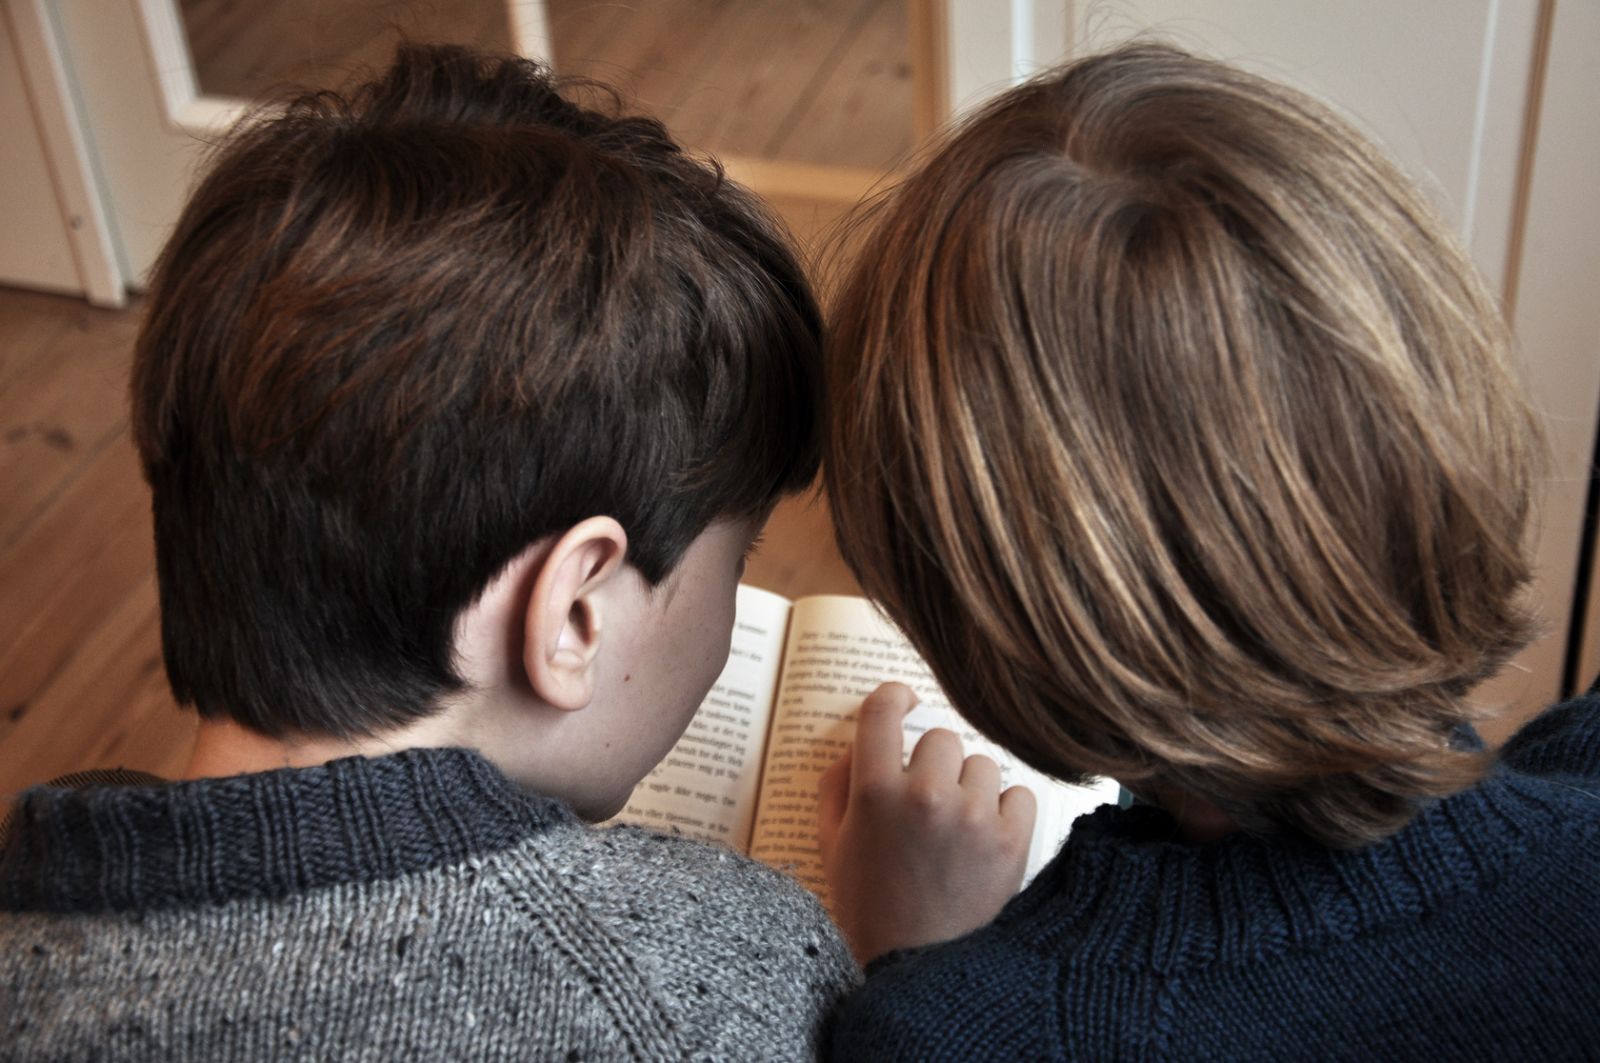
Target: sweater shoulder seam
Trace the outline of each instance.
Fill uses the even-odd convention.
[[[582,978],[592,997],[621,1034],[631,1059],[647,1059],[661,1054],[656,1042],[668,1038],[673,1054],[684,1054],[676,1024],[649,980],[640,972],[629,949],[600,920],[592,916],[581,897],[563,884],[539,852],[524,849],[517,862],[547,900],[543,904],[513,875],[503,860],[495,860],[494,880],[505,893],[512,907],[538,931]],[[583,948],[583,939],[598,939],[601,948]],[[616,957],[616,963],[604,963],[606,956]],[[641,1009],[649,1018],[639,1022]]]

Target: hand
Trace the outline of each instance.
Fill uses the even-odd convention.
[[[866,699],[859,710],[855,746],[823,774],[819,786],[819,844],[835,917],[861,965],[889,951],[952,939],[988,923],[1020,886],[1036,813],[1034,794],[1021,786],[1000,792],[1001,772],[992,759],[977,754],[963,760],[960,739],[947,729],[929,730],[917,744],[908,765],[902,769],[903,719],[916,703],[915,693],[900,683],[885,683]]]

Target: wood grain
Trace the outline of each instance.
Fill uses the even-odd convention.
[[[69,667],[63,669],[0,743],[0,778],[10,793],[73,770],[120,766],[166,774],[182,768],[192,742],[195,719],[172,704],[161,665],[156,591],[152,573],[78,642]],[[144,733],[149,730],[172,738],[165,744],[149,742]]]
[[[9,486],[0,496],[0,544],[8,543],[48,504],[83,461],[99,453],[124,424],[127,357],[133,341],[135,323],[132,317],[79,305],[62,314],[59,301],[41,302],[39,295],[20,298],[15,318],[0,326],[0,350],[6,351],[0,370],[0,482]]]
[[[182,0],[180,8],[200,88],[207,94],[249,98],[282,91],[292,86],[337,87],[385,68],[401,39],[467,44],[495,51],[513,50],[504,0],[429,0],[423,3],[397,3],[392,0],[272,0]]]
[[[69,770],[120,765],[170,774],[186,759],[195,721],[173,703],[161,669],[148,494],[126,428],[126,387],[139,311],[97,311],[76,300],[0,289],[0,621],[0,797]]]
[[[790,117],[771,133],[761,153],[766,157],[807,161],[824,159],[834,165],[884,170],[899,168],[912,145],[913,85],[905,4],[872,3],[863,6],[860,17],[832,63],[818,71]]]
[[[72,484],[24,535],[0,556],[0,720],[0,742],[7,742],[11,731],[36,710],[40,695],[70,667],[82,644],[154,569],[148,494],[126,435],[120,437],[76,476]]]
[[[546,0],[555,68],[563,74],[593,78],[619,88],[637,108],[661,118],[685,144],[714,153],[885,170],[909,150],[913,134],[911,60],[906,0]],[[465,43],[500,51],[513,50],[504,0],[428,0],[423,4],[382,0],[277,0],[182,0],[181,9],[199,84],[205,93],[248,98],[283,92],[288,86],[337,87],[382,68],[400,39]]]

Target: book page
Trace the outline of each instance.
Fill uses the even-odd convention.
[[[1092,788],[1070,787],[1037,773],[980,735],[954,711],[927,667],[901,633],[866,599],[820,595],[794,604],[750,855],[790,872],[827,900],[815,835],[818,777],[847,749],[853,738],[855,713],[862,699],[884,681],[896,680],[909,686],[918,694],[920,705],[906,718],[906,758],[921,735],[934,727],[946,727],[961,736],[967,755],[983,752],[1000,764],[1004,786],[1024,784],[1034,791],[1040,810],[1027,870],[1029,880],[1057,851],[1074,817],[1116,797],[1118,788],[1110,779]]]
[[[741,583],[737,590],[736,616],[728,661],[678,743],[639,785],[616,820],[730,846],[742,852],[748,848],[772,706],[790,608],[788,599]]]

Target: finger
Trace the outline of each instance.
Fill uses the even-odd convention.
[[[855,745],[853,750],[851,778],[853,786],[882,784],[898,777],[901,771],[903,744],[902,722],[918,700],[910,687],[897,683],[884,683],[864,700],[858,713]]]
[[[944,728],[934,728],[923,734],[913,750],[906,770],[916,776],[954,783],[959,779],[963,763],[963,748],[960,738],[953,732]]]
[[[848,748],[845,753],[823,772],[818,783],[818,834],[819,844],[825,853],[829,850],[847,810],[851,773],[852,752]]]
[[[1009,828],[1015,830],[1024,837],[1031,836],[1037,813],[1037,802],[1034,793],[1026,787],[1018,785],[1009,788],[1000,795],[999,811],[1002,822]]]
[[[962,766],[959,782],[963,790],[968,792],[971,796],[994,801],[998,799],[1002,778],[1002,773],[997,763],[991,758],[982,754],[976,754],[967,757]]]

